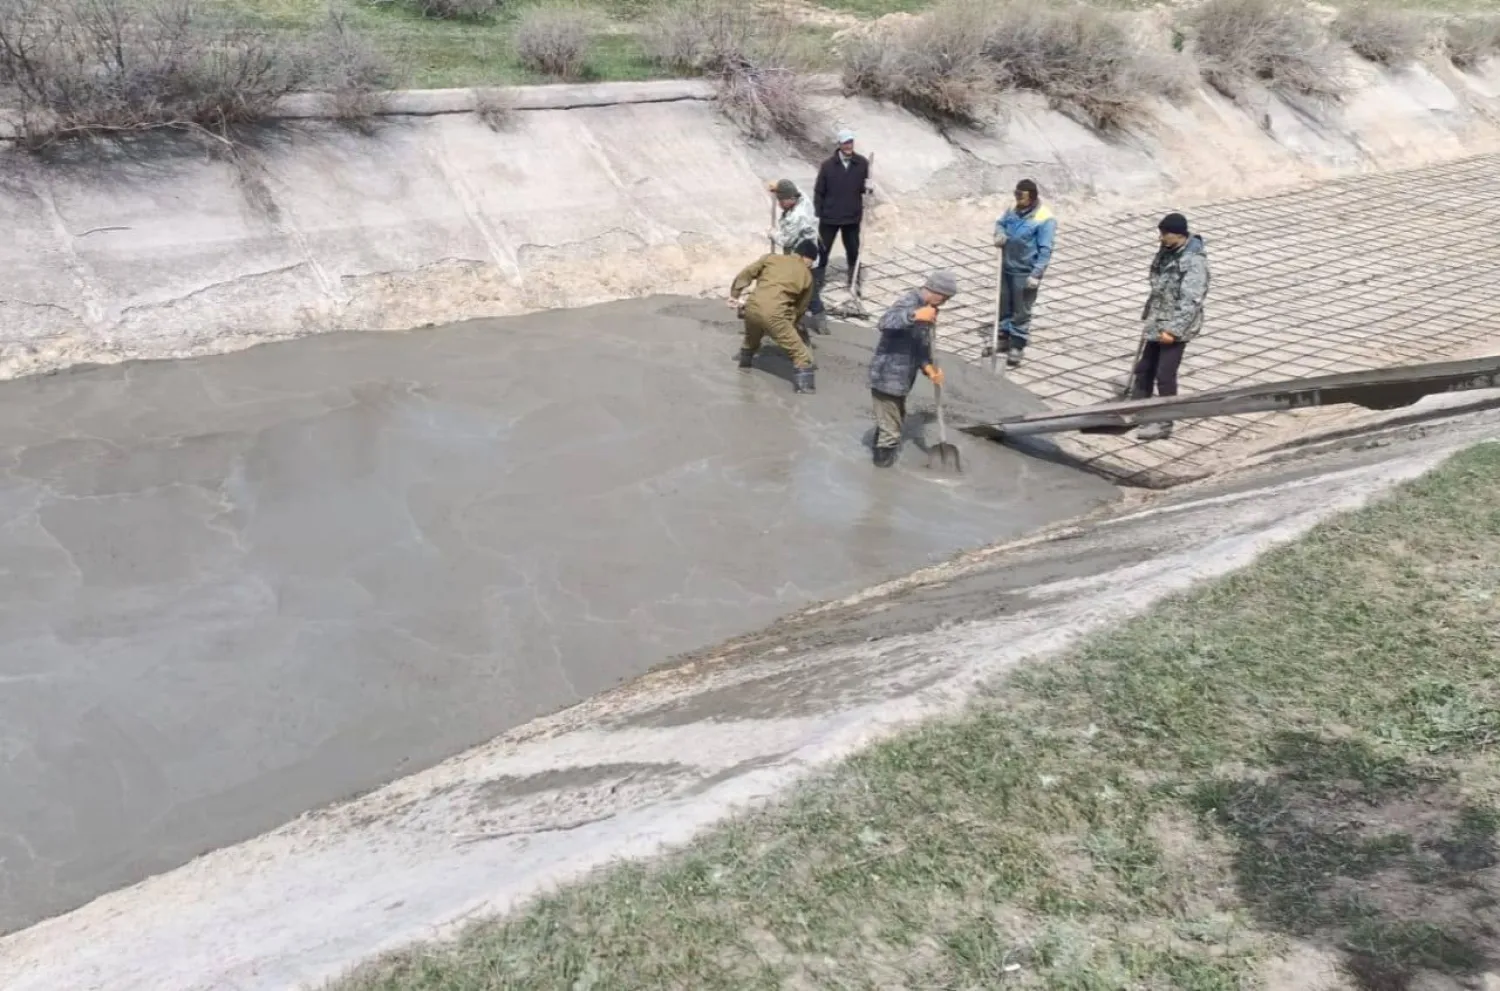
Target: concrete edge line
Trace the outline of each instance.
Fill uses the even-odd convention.
[[[478,113],[483,94],[499,94],[506,109],[517,111],[563,110],[642,104],[715,100],[717,89],[714,83],[703,79],[666,79],[641,81],[467,88],[397,90],[384,93],[381,108],[371,115],[375,117],[422,117]],[[333,95],[320,92],[293,93],[279,100],[270,120],[336,119]],[[819,74],[804,77],[808,94],[825,94],[841,92],[841,81],[837,75]],[[19,136],[19,117],[14,110],[0,109],[0,141],[15,141]]]

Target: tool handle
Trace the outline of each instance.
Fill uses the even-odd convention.
[[[990,369],[992,375],[997,372],[999,332],[1001,319],[1000,313],[1002,301],[1003,277],[1003,249],[996,248],[996,286],[994,297],[993,319],[990,343]]]
[[[947,445],[947,438],[943,403],[942,398],[942,385],[935,385],[935,399],[939,438],[939,443],[943,445]]]

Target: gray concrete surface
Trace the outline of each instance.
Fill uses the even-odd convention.
[[[896,471],[875,472],[863,443],[870,429],[863,338],[820,338],[820,393],[796,397],[785,358],[768,346],[753,373],[736,370],[737,324],[722,303],[665,298],[403,334],[322,336],[194,361],[122,365],[0,385],[0,710],[0,929],[10,930],[426,765],[544,713],[590,696],[673,656],[762,626],[795,608],[1100,505],[1114,490],[1093,476],[964,439],[966,474],[957,480],[928,473],[919,448],[923,399],[914,400],[908,449]],[[1035,402],[1020,390],[955,367],[950,389],[956,419],[1012,412]]]
[[[311,985],[381,951],[447,934],[483,913],[498,912],[595,867],[683,842],[741,805],[781,793],[800,776],[915,721],[951,712],[1016,663],[1039,660],[1174,593],[1247,564],[1258,554],[1425,471],[1457,447],[1500,436],[1500,412],[1460,413],[1444,421],[1390,426],[1289,452],[1285,461],[1103,508],[1095,515],[801,612],[771,627],[719,645],[353,801],[328,809],[0,940],[0,986],[10,991],[203,991],[278,991]]]

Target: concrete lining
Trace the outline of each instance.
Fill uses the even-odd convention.
[[[474,114],[472,90],[399,93],[371,136],[315,120],[292,120],[227,162],[190,140],[155,139],[112,152],[39,162],[12,148],[0,150],[0,200],[13,236],[0,246],[0,378],[91,362],[197,355],[330,330],[393,329],[665,293],[721,292],[744,256],[765,244],[767,180],[784,176],[810,185],[817,167],[789,144],[747,141],[716,110],[704,81],[634,83],[507,90],[524,112],[496,130]],[[898,108],[827,93],[827,80],[810,85],[822,128],[851,125],[877,160],[865,235],[872,261],[893,245],[926,245],[985,233],[1020,175],[1036,177],[1064,220],[1059,265],[1068,253],[1067,232],[1086,216],[1168,202],[1175,206],[1296,186],[1338,175],[1443,161],[1500,148],[1500,63],[1472,75],[1433,65],[1390,74],[1359,68],[1360,86],[1343,104],[1309,110],[1270,103],[1270,118],[1254,116],[1204,89],[1179,105],[1153,106],[1154,123],[1124,136],[1095,134],[1031,94],[1017,94],[984,132],[941,132]],[[287,113],[317,116],[316,97],[298,97]]]
[[[896,471],[876,472],[868,456],[867,336],[819,338],[819,393],[794,396],[785,359],[769,348],[753,373],[737,371],[734,313],[720,303],[664,298],[395,335],[329,335],[186,362],[133,364],[19,381],[0,387],[0,632],[0,861],[0,931],[17,928],[441,759],[549,711],[585,699],[678,654],[762,627],[794,609],[1101,505],[1115,490],[1093,477],[979,441],[965,441],[963,477],[929,475],[917,447],[926,397],[914,396],[908,449]],[[956,424],[1037,407],[1023,391],[955,364],[949,391]]]

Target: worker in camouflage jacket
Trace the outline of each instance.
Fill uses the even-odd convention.
[[[769,186],[780,210],[776,226],[768,232],[771,243],[783,254],[792,254],[805,242],[819,243],[819,225],[812,203],[790,179],[780,179]],[[826,317],[817,282],[807,310],[806,324],[810,329],[820,333],[827,333]]]
[[[878,321],[880,337],[869,371],[876,428],[872,446],[874,465],[885,468],[894,463],[902,435],[905,417],[905,400],[914,384],[919,371],[939,386],[943,381],[943,371],[936,365],[932,347],[933,331],[939,308],[957,293],[956,279],[950,272],[938,271],[929,275],[920,288],[903,293]]]
[[[1142,313],[1142,348],[1134,370],[1133,398],[1168,397],[1178,395],[1177,375],[1186,345],[1201,330],[1210,282],[1210,272],[1205,245],[1201,237],[1190,233],[1187,220],[1180,212],[1165,215],[1158,225],[1160,246],[1150,268],[1150,292]],[[1172,431],[1171,423],[1151,423],[1141,428],[1136,435],[1144,441],[1168,438]]]

